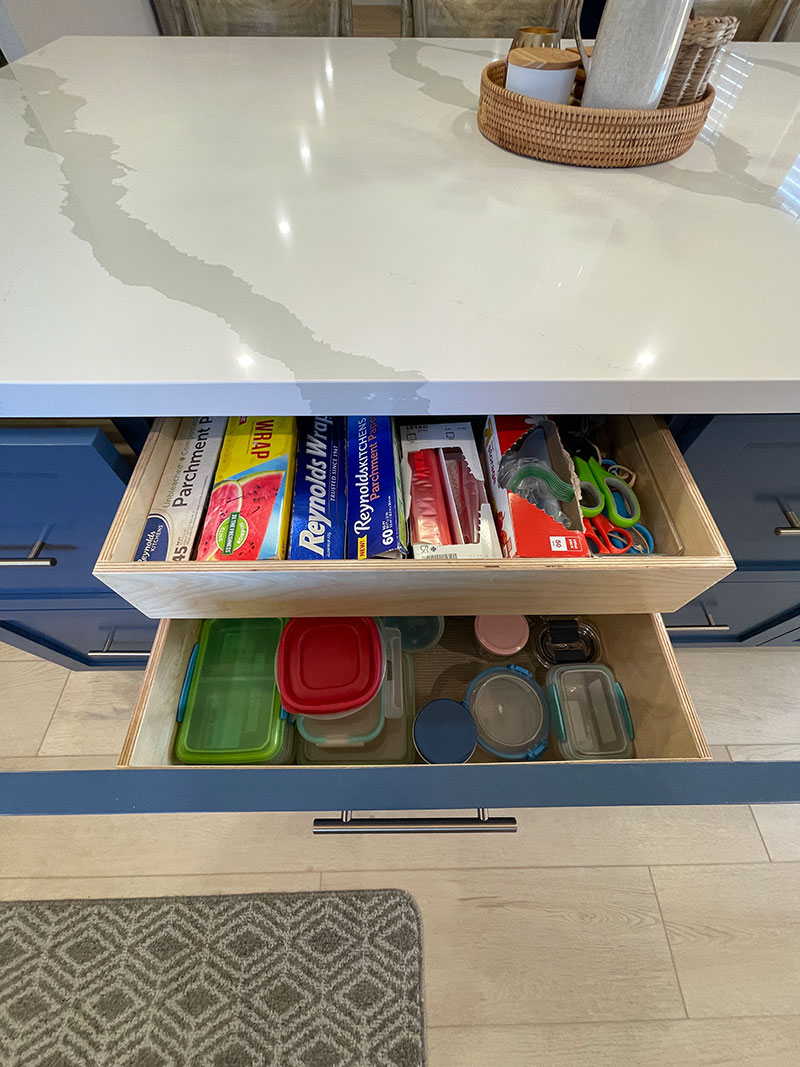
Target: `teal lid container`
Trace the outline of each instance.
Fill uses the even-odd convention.
[[[220,764],[285,762],[293,753],[293,729],[282,711],[275,675],[275,658],[283,619],[208,619],[202,624],[197,646],[191,657],[178,709],[179,723],[174,746],[175,758],[180,762],[194,764]]]
[[[386,720],[400,717],[404,711],[402,653],[401,635],[398,630],[386,627],[382,633],[386,659],[384,679],[377,695],[364,707],[344,716],[296,716],[295,723],[299,734],[307,741],[323,747],[355,747],[363,745],[377,738],[383,729]]]
[[[612,671],[602,664],[564,664],[550,670],[547,675],[548,697],[555,736],[561,757],[570,760],[626,759],[633,755],[634,728],[625,696]]]
[[[403,654],[402,659],[402,714],[398,717],[386,717],[381,732],[372,740],[355,746],[320,746],[299,735],[297,762],[302,765],[336,764],[343,765],[379,765],[406,764],[414,762],[414,749],[412,737],[412,726],[414,715],[414,673],[412,655]]]
[[[385,618],[384,622],[386,626],[399,630],[402,640],[403,652],[414,653],[426,651],[438,644],[444,632],[444,618],[440,616],[399,616]]]
[[[476,724],[479,744],[488,752],[502,759],[515,760],[534,760],[539,758],[547,748],[549,728],[549,718],[545,694],[527,669],[517,665],[493,667],[482,672],[473,679],[467,691],[465,702]]]

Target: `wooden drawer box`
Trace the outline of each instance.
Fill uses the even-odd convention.
[[[559,561],[555,559],[432,562],[422,561],[277,561],[218,563],[131,562],[177,429],[178,419],[157,419],[97,562],[94,574],[148,617],[173,618],[408,614],[549,613],[633,613],[674,611],[733,571],[734,563],[674,441],[663,422],[647,415],[609,419],[610,446],[618,462],[637,470],[636,488],[647,524],[664,554],[644,558],[623,556]]]
[[[704,760],[710,756],[660,617],[651,615],[625,616],[593,616],[602,645],[604,661],[612,667],[627,696],[635,726],[636,762]],[[346,797],[337,793],[343,770],[358,778],[363,808],[388,809],[397,808],[397,776],[425,774],[431,807],[479,807],[495,802],[481,790],[477,768],[492,761],[503,773],[505,806],[529,806],[544,762],[520,763],[497,760],[478,749],[470,763],[456,767],[418,765],[340,767],[267,766],[230,769],[263,777],[263,810],[284,807],[287,793],[303,795],[303,808],[323,811],[350,806]],[[177,766],[172,755],[178,698],[190,655],[201,623],[190,620],[162,621],[137,705],[134,712],[118,765],[127,768],[160,768]],[[430,687],[431,671],[417,673],[414,710],[436,694]],[[454,674],[446,650],[442,654],[443,678],[452,686]],[[452,648],[450,625],[460,620],[448,620],[442,647]],[[562,763],[552,742],[546,759]],[[180,771],[192,775],[198,768],[183,766]],[[449,690],[442,695],[458,695]]]

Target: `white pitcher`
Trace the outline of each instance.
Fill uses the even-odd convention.
[[[598,108],[657,109],[675,60],[692,6],[692,0],[607,0],[591,57],[587,55],[579,25],[583,0],[578,0],[575,18],[576,40],[587,75],[582,101],[582,107]]]

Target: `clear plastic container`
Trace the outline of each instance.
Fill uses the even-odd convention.
[[[370,704],[378,693],[384,676],[385,656],[381,634],[374,619],[365,617],[342,617],[338,618],[294,618],[286,624],[279,643],[277,661],[278,684],[284,708],[292,715],[335,717],[350,715]]]
[[[304,739],[322,747],[358,747],[374,740],[383,729],[385,720],[400,718],[404,712],[401,635],[397,629],[387,628],[382,632],[386,656],[385,677],[378,693],[369,704],[349,715],[343,716],[297,716],[296,721],[297,730]]]
[[[178,726],[174,748],[175,758],[181,762],[195,764],[258,763],[285,762],[292,755],[292,728],[283,714],[275,674],[275,655],[283,625],[283,619],[207,619],[201,626],[198,643],[189,661],[178,707]]]
[[[572,618],[550,618],[541,620],[534,625],[531,632],[531,644],[537,658],[543,667],[548,670],[561,664],[595,662],[601,659],[602,653],[599,635],[592,625],[580,619]]]
[[[474,626],[478,652],[482,655],[487,654],[496,658],[507,658],[517,655],[526,645],[529,639],[529,623],[524,615],[483,615],[475,617]]]
[[[403,654],[402,658],[404,714],[397,718],[386,718],[381,731],[374,740],[352,747],[341,747],[319,746],[303,738],[299,738],[298,753],[298,763],[305,765],[334,764],[408,764],[414,761],[414,748],[412,738],[412,726],[414,714],[414,678],[413,661],[411,655]]]
[[[560,754],[564,759],[578,760],[625,759],[633,755],[634,727],[624,694],[612,671],[603,664],[587,665],[561,665],[550,670],[547,676],[548,696],[554,729]]]
[[[545,694],[529,672],[519,665],[492,668],[479,674],[470,684],[465,701],[476,724],[479,744],[488,752],[501,758],[515,760],[535,760],[546,750],[549,730],[549,718]]]
[[[393,627],[400,631],[402,639],[403,652],[414,653],[426,651],[439,643],[444,632],[444,618],[440,616],[399,616],[397,617],[388,617],[384,620],[386,627]]]

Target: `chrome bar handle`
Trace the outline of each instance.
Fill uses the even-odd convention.
[[[313,819],[313,834],[333,834],[354,833],[365,834],[444,833],[471,833],[475,832],[512,833],[517,831],[517,820],[512,817],[491,817],[487,809],[477,809],[476,817],[412,817],[365,819],[353,818],[352,811],[342,811],[339,819]]]
[[[47,543],[41,540],[37,540],[30,549],[26,557],[10,558],[0,558],[0,567],[33,567],[54,566],[58,563],[55,557],[42,557],[40,554]]]
[[[666,627],[668,633],[675,633],[679,634],[719,632],[717,633],[730,632],[730,626],[725,624],[717,624],[714,619],[709,610],[704,607],[702,608],[707,620],[707,624],[697,625],[684,625],[670,626]]]
[[[800,536],[800,520],[795,511],[784,508],[782,508],[789,526],[773,528],[775,536]]]

